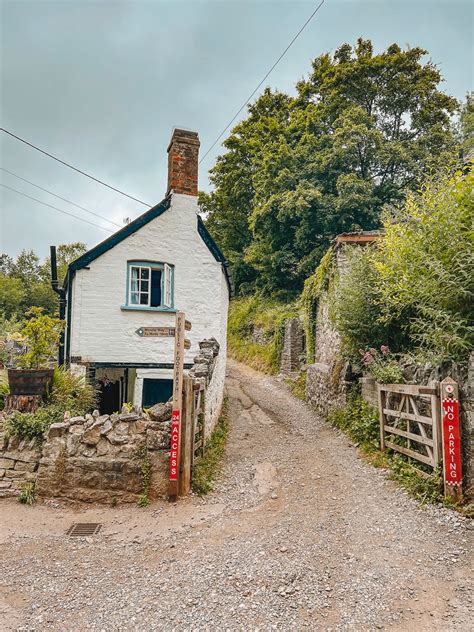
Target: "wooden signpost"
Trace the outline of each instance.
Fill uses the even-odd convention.
[[[448,377],[440,383],[441,390],[440,395],[441,399],[442,419],[443,455],[444,471],[444,486],[445,496],[456,502],[462,502],[462,477],[461,454],[461,439],[459,413],[459,399],[458,386],[455,381]]]
[[[175,327],[141,327],[134,332],[141,337],[174,337],[175,342],[174,357],[173,386],[171,428],[171,439],[169,469],[169,480],[168,497],[170,501],[175,501],[180,491],[188,487],[180,484],[180,472],[182,435],[183,392],[184,360],[184,351],[191,348],[191,341],[185,338],[185,332],[192,330],[192,323],[185,319],[185,312],[176,312],[176,318]],[[188,407],[193,403],[188,402]]]

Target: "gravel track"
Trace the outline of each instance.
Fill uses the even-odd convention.
[[[317,420],[308,407],[292,396],[281,382],[229,361],[227,387],[230,406],[231,430],[222,474],[214,492],[204,499],[190,498],[173,505],[157,503],[145,510],[134,508],[73,507],[53,502],[25,508],[12,501],[1,501],[0,552],[0,630],[50,630],[54,631],[107,630],[358,630],[472,630],[472,523],[447,509],[421,507],[377,470],[364,463],[348,439]],[[100,535],[80,540],[68,539],[63,533],[72,521],[97,521],[105,524]]]

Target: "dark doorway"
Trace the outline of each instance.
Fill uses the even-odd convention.
[[[173,380],[169,379],[144,379],[142,404],[143,408],[148,408],[157,403],[168,401],[172,394]]]
[[[101,414],[111,414],[120,411],[121,406],[120,401],[120,381],[107,381],[98,381],[100,390],[99,401],[99,409]]]

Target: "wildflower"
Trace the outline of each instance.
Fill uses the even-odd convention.
[[[381,345],[380,350],[383,355],[387,355],[391,352],[390,351],[389,347],[385,345]]]

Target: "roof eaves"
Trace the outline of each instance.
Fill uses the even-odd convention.
[[[148,210],[144,213],[115,233],[69,264],[69,270],[74,271],[85,267],[97,258],[134,233],[170,208],[171,202],[171,196],[169,195],[156,205]]]

